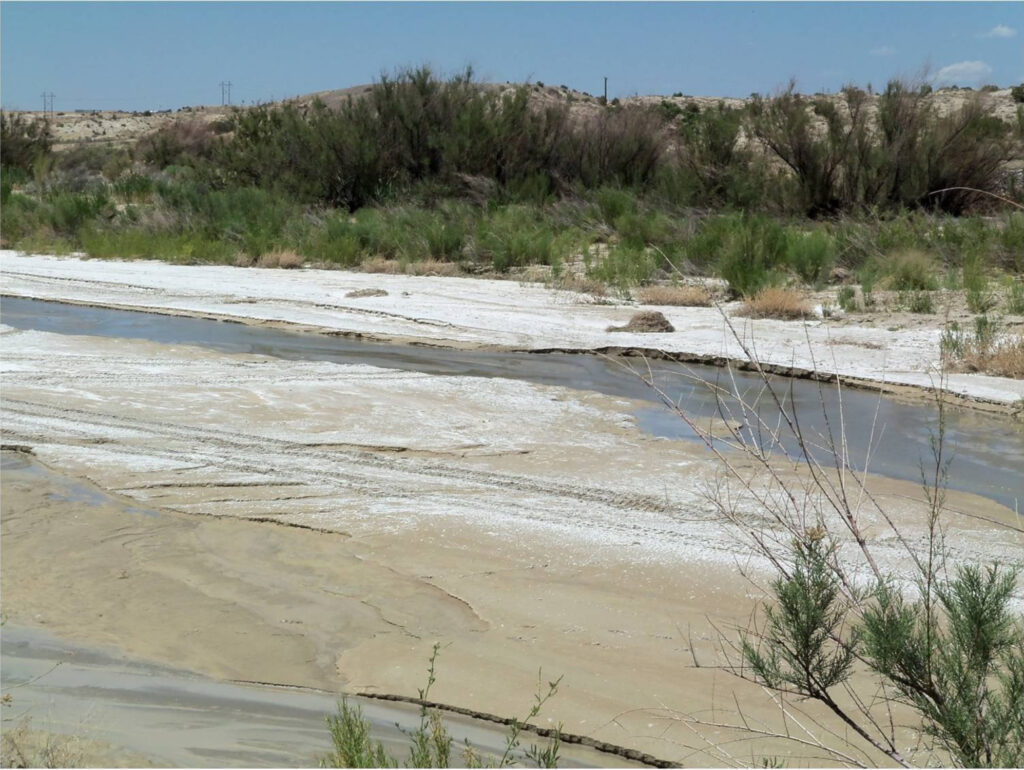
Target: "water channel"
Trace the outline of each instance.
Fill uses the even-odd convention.
[[[359,364],[438,375],[506,378],[627,398],[648,404],[634,411],[638,426],[653,436],[694,439],[695,435],[630,367],[647,372],[647,365],[639,360],[586,354],[466,351],[430,347],[367,342],[336,336],[291,332],[262,326],[6,297],[0,305],[0,320],[10,327],[56,333],[146,340],[159,343],[194,345],[223,352],[259,354],[281,359]],[[938,425],[935,406],[898,400],[868,391],[793,379],[772,378],[787,410],[798,416],[806,441],[827,446],[830,434],[840,440],[840,413],[850,465],[862,471],[867,456],[871,472],[900,480],[920,481],[922,464],[932,463],[931,445]],[[1019,422],[962,409],[948,409],[945,432],[945,455],[950,458],[948,487],[981,495],[1016,510],[1024,509],[1024,430]],[[766,425],[775,425],[779,414],[756,374],[664,361],[651,361],[654,383],[672,400],[693,416],[719,415],[722,404],[739,417],[734,398],[757,404],[757,413]],[[729,392],[724,401],[708,386],[708,382]],[[828,452],[818,449],[819,460],[828,461]],[[746,427],[748,437],[757,438],[757,432]],[[786,449],[796,452],[792,441]]]

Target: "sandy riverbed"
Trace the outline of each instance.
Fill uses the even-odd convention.
[[[696,445],[648,437],[633,425],[626,400],[504,380],[433,376],[319,362],[292,362],[139,341],[2,329],[4,442],[26,445],[57,474],[86,481],[100,497],[62,492],[59,484],[3,476],[3,603],[11,621],[88,641],[118,645],[128,653],[222,678],[411,695],[421,686],[433,642],[444,644],[435,698],[490,713],[520,714],[531,701],[540,667],[545,677],[564,676],[562,689],[546,714],[569,730],[697,765],[709,760],[684,746],[700,743],[677,723],[668,732],[656,716],[663,706],[691,713],[728,705],[735,691],[751,714],[772,714],[763,694],[712,668],[693,668],[693,653],[706,665],[714,661],[713,628],[745,623],[756,592],[738,573],[759,568],[731,532],[717,522],[700,492],[715,470]],[[956,559],[1013,559],[1024,544],[1020,536],[977,519],[954,518]],[[875,488],[912,534],[920,522],[913,485],[880,482]],[[968,495],[951,495],[950,506],[1007,519],[1007,510]],[[878,553],[896,575],[901,553],[876,529]]]
[[[733,533],[718,522],[702,493],[717,470],[697,445],[645,436],[633,423],[630,401],[508,380],[435,376],[358,366],[221,354],[195,347],[2,329],[4,443],[28,446],[55,474],[44,479],[3,474],[3,608],[12,621],[222,678],[415,695],[434,641],[443,643],[434,698],[500,715],[525,712],[539,676],[565,678],[546,716],[577,732],[694,765],[710,761],[690,748],[701,742],[679,724],[659,721],[662,706],[688,713],[732,706],[734,692],[750,716],[774,714],[761,692],[707,665],[715,661],[713,628],[745,623],[758,591],[739,574],[765,575]],[[449,346],[535,349],[628,346],[735,355],[715,310],[664,309],[680,332],[670,335],[608,335],[603,329],[628,317],[632,307],[580,304],[577,295],[506,282],[302,271],[293,272],[19,257],[2,255],[5,294],[234,319]],[[1009,510],[969,495],[949,494],[949,506],[995,520],[952,516],[949,537],[955,560],[1018,560],[1024,544]],[[849,376],[923,384],[937,355],[927,329],[892,337],[890,351],[854,346],[820,358]],[[762,355],[787,366],[811,363],[803,326],[760,322],[748,326]],[[912,484],[877,481],[871,486],[912,538],[921,531],[920,492]],[[964,375],[949,385],[976,397],[1009,404],[1024,393],[1024,384]],[[879,525],[870,532],[884,567],[897,576],[907,560]],[[348,291],[384,286],[386,297],[347,300]],[[841,334],[814,323],[805,332],[815,344]],[[842,335],[880,335],[877,329],[842,329]],[[793,747],[761,745],[757,748],[781,755]]]
[[[22,255],[0,250],[0,291],[7,295],[220,318],[375,339],[468,348],[531,350],[629,348],[690,356],[746,360],[746,356],[716,308],[660,308],[678,331],[668,334],[608,333],[608,326],[624,324],[638,308],[618,300],[603,305],[577,293],[553,291],[538,284],[464,278],[422,277],[315,270],[288,271],[210,266],[191,266],[143,261],[118,262]],[[895,327],[886,323],[859,325],[822,320],[803,322],[734,319],[738,332],[762,362],[796,370],[839,374],[852,379],[925,390],[938,386],[968,399],[1014,409],[1024,398],[1024,381],[970,374],[940,375],[941,318],[930,326]],[[358,298],[345,296],[361,289],[382,289],[386,295]]]

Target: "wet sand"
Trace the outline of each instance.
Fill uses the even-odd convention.
[[[564,729],[665,755],[671,745],[645,736],[648,715],[620,715],[625,711],[668,704],[684,709],[703,707],[711,690],[739,684],[718,672],[691,669],[690,645],[708,639],[706,613],[721,621],[742,620],[749,603],[742,591],[705,590],[710,582],[727,582],[706,570],[669,574],[667,570],[566,566],[564,549],[515,537],[460,535],[424,527],[414,534],[353,538],[268,523],[140,510],[135,502],[110,496],[78,479],[73,482],[7,452],[3,476],[2,547],[5,612],[11,623],[42,628],[58,636],[114,647],[133,657],[170,664],[223,680],[309,687],[326,690],[414,695],[423,684],[433,642],[443,643],[433,697],[441,702],[511,715],[527,711],[542,667],[545,679],[565,676],[560,691],[540,718],[564,723]]]
[[[5,758],[42,757],[45,750],[68,766],[125,767],[309,767],[332,750],[324,715],[337,712],[338,694],[313,690],[235,684],[199,676],[192,672],[128,658],[115,647],[66,642],[45,632],[6,623],[3,628],[3,687],[12,696],[4,712]],[[372,733],[393,757],[403,758],[410,750],[407,734],[420,726],[420,708],[415,705],[348,696],[348,705],[359,708]],[[467,740],[484,760],[496,761],[505,749],[507,727],[445,711],[445,726],[454,740],[453,756],[460,759]],[[643,767],[617,754],[567,742],[560,747],[560,767]],[[527,731],[525,746],[545,741]]]

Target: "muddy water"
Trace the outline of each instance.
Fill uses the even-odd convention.
[[[624,397],[652,404],[635,411],[638,427],[654,435],[675,438],[695,438],[687,426],[662,405],[660,399],[629,367],[640,362],[592,355],[485,352],[363,342],[334,336],[295,333],[258,326],[5,297],[0,308],[2,322],[12,327],[57,333],[139,339],[162,343],[196,345],[230,353],[253,353],[289,360],[329,361],[456,376],[500,377]],[[834,386],[778,377],[787,408],[799,416],[804,435],[817,444],[828,445],[830,434],[838,441],[842,429],[852,465],[862,470],[868,457],[868,468],[874,473],[902,480],[919,481],[922,467],[932,462],[931,443],[938,424],[936,410],[926,405],[905,403],[864,391],[844,389],[840,397]],[[986,496],[1016,510],[1024,509],[1024,433],[1020,424],[1004,418],[951,409],[946,424],[946,456],[951,458],[948,471],[948,487]],[[721,405],[707,383],[730,391],[724,407],[736,410],[734,396],[759,404],[758,413],[765,424],[774,425],[778,414],[755,375],[737,372],[731,379],[723,370],[707,366],[652,362],[655,383],[688,413],[704,416],[718,414]],[[747,427],[745,435],[757,441],[758,433]]]

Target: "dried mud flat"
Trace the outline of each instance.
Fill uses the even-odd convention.
[[[28,446],[49,471],[3,473],[2,554],[5,613],[14,621],[226,679],[409,695],[422,685],[433,642],[443,643],[435,699],[497,714],[521,713],[531,702],[539,674],[565,677],[545,716],[573,731],[693,765],[710,761],[686,747],[699,743],[680,723],[663,720],[663,707],[689,713],[730,705],[734,692],[751,714],[770,718],[773,711],[761,692],[707,665],[714,661],[712,625],[744,624],[758,590],[739,573],[764,574],[701,496],[716,470],[695,445],[647,437],[635,427],[625,400],[505,380],[421,375],[368,367],[220,354],[192,347],[2,328],[4,444]],[[345,293],[383,283],[386,277],[4,257],[3,292],[13,294],[256,321],[461,346],[558,347],[594,342],[631,307],[578,305],[572,296],[504,282],[387,277],[388,296],[346,300]],[[1024,544],[1019,536],[978,518],[951,518],[955,560],[1014,560]],[[874,488],[914,536],[921,519],[913,485],[879,481]],[[1000,520],[1010,513],[994,503],[952,493],[949,505]],[[680,333],[654,336],[665,346],[701,339],[700,327],[664,310]],[[875,527],[876,545],[888,569],[899,574],[901,555]],[[1012,384],[990,382],[987,393],[1012,397]]]

